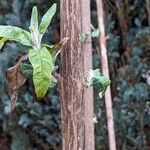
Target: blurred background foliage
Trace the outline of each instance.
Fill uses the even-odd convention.
[[[106,23],[107,41],[109,62],[112,85],[112,90],[114,114],[117,146],[118,150],[146,150],[150,149],[150,24],[148,21],[148,13],[146,0],[105,0],[104,2]],[[28,80],[24,86],[19,90],[19,98],[13,116],[10,116],[9,100],[6,75],[6,70],[13,65],[15,59],[17,55],[28,50],[16,43],[8,42],[0,53],[0,149],[7,150],[56,150],[61,149],[61,136],[60,132],[61,128],[60,123],[60,106],[59,93],[57,89],[50,89],[45,98],[41,101],[37,101],[34,94],[32,81]],[[60,3],[56,0],[0,0],[0,24],[5,24],[13,25],[28,29],[32,7],[37,4],[40,16],[55,2]],[[107,126],[106,122],[104,101],[98,99],[97,90],[95,87],[95,115],[98,121],[95,125],[95,130],[96,150],[107,150],[108,148]],[[93,0],[91,4],[92,12],[92,22],[93,28],[92,32],[93,40],[93,45],[94,67],[98,69],[100,65],[98,41],[98,37],[99,33],[97,28],[97,20],[95,0]],[[60,26],[59,21],[59,8],[58,13],[54,18],[48,31],[44,39],[47,43],[55,43],[59,41],[59,30]]]

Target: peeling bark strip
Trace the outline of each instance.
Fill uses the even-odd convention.
[[[84,150],[84,104],[83,97],[84,93],[83,80],[84,78],[82,53],[81,36],[81,25],[82,9],[81,0],[62,0],[60,1],[61,9],[60,7],[61,15],[61,39],[62,39],[66,37],[70,37],[69,41],[67,43],[64,47],[61,52],[61,105],[61,109],[62,129],[62,138],[63,150]]]
[[[103,75],[109,78],[109,70],[107,54],[106,43],[105,29],[104,20],[103,2],[102,0],[97,0],[97,4],[98,18],[98,22],[100,33],[100,37],[99,42],[101,50],[100,53],[101,53],[102,69]],[[108,88],[107,89],[105,93],[105,104],[106,108],[107,122],[108,127],[109,141],[109,149],[112,150],[116,150],[116,145],[115,136],[114,125],[113,116],[112,103],[111,92],[110,87]]]
[[[91,34],[91,13],[90,4],[90,0],[82,0],[82,34],[86,34],[87,36],[86,40],[82,43],[82,47],[84,58],[84,75],[85,77],[91,68],[92,70],[92,51]],[[85,113],[85,150],[94,150],[94,129],[93,114],[94,110],[93,97],[93,88],[91,87],[89,88],[87,88],[84,93],[84,97]]]

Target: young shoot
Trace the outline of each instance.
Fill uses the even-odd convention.
[[[36,94],[38,98],[40,98],[44,97],[48,89],[52,84],[53,78],[52,73],[55,67],[54,68],[54,64],[57,54],[58,56],[58,52],[53,48],[51,50],[50,45],[49,45],[42,43],[42,38],[44,34],[45,34],[50,23],[53,17],[56,12],[56,4],[53,4],[50,8],[44,15],[41,20],[41,22],[39,23],[37,7],[35,5],[32,10],[30,26],[29,28],[30,32],[25,30],[18,27],[7,25],[0,25],[0,38],[1,36],[0,43],[0,48],[2,48],[5,42],[8,41],[14,41],[22,44],[29,47],[29,52],[28,54],[29,60],[32,66],[32,76]]]

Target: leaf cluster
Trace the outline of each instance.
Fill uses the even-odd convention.
[[[30,32],[29,32],[18,27],[12,26],[7,26],[1,25],[0,28],[0,36],[2,39],[0,40],[0,44],[1,48],[7,40],[12,41],[18,42],[26,46],[30,47],[29,52],[29,61],[31,62],[33,69],[33,80],[35,88],[35,91],[38,98],[43,98],[51,84],[52,80],[52,72],[54,69],[54,63],[55,55],[51,55],[51,52],[55,54],[57,52],[49,51],[52,49],[48,49],[41,44],[42,38],[46,31],[50,23],[52,18],[56,12],[56,4],[53,4],[49,10],[45,13],[41,20],[41,22],[39,25],[38,18],[38,14],[37,7],[35,6],[33,7],[32,12],[30,24]],[[14,76],[13,72],[12,71],[12,76]],[[13,100],[13,95],[11,97]]]
[[[5,147],[9,147],[6,149],[20,150],[29,149],[44,149],[61,149],[60,146],[61,141],[60,132],[60,109],[58,93],[56,88],[52,88],[41,101],[36,101],[34,92],[34,88],[31,80],[32,78],[33,67],[31,65],[27,60],[22,62],[20,66],[25,65],[25,66],[22,70],[29,71],[28,74],[24,73],[28,79],[18,92],[18,100],[16,104],[16,107],[11,117],[10,116],[10,100],[8,96],[8,84],[10,83],[6,77],[6,73],[7,69],[15,64],[14,60],[21,54],[29,52],[30,47],[26,47],[21,44],[14,42],[6,42],[3,48],[0,53],[0,105],[1,109],[0,114],[0,149],[5,149]],[[30,14],[32,10],[32,6],[36,5],[40,8],[39,12],[39,16],[42,17],[41,15],[43,11],[49,9],[48,6],[52,5],[55,1],[36,0],[38,1],[28,0],[22,1],[18,0],[14,0],[10,2],[9,0],[0,0],[0,24],[12,25],[24,28],[22,29],[27,29],[30,23]],[[56,43],[53,35],[55,28],[50,27],[47,32],[45,36],[43,36],[43,43]],[[53,53],[57,52],[59,49],[58,43],[54,46],[56,47]],[[51,24],[57,20],[56,16]]]

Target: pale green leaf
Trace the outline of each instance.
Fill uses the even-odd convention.
[[[107,88],[110,84],[110,80],[102,75],[101,74],[99,69],[94,69],[96,70],[91,70],[89,71],[87,76],[86,77],[86,81],[88,86],[92,85],[96,85],[98,87],[99,91],[99,97],[102,98],[102,95],[103,97]]]
[[[8,40],[13,41],[15,41],[27,46],[32,46],[32,42],[31,37],[29,32],[17,27],[12,26],[8,26],[0,25],[0,37],[5,38]]]
[[[30,23],[30,27],[29,27],[31,31],[36,31],[34,30],[38,31],[38,13],[37,8],[35,5],[32,10],[31,21]]]
[[[46,47],[50,53],[53,60],[53,62],[54,64],[56,59],[57,55],[56,57],[57,52],[55,46],[55,45],[42,44],[42,46]]]
[[[104,97],[103,96],[103,92],[100,92],[99,95],[100,98]]]
[[[46,31],[50,23],[52,18],[56,12],[56,6],[58,5],[54,4],[50,7],[50,8],[44,15],[42,18],[39,28],[39,32],[42,34],[44,34]]]
[[[46,46],[49,51],[53,59],[54,64],[55,62],[57,57],[60,53],[60,49],[64,46],[69,39],[69,37],[65,37],[67,38],[64,38],[60,41],[54,45],[42,44],[45,48]]]
[[[42,97],[46,94],[47,91],[50,86],[52,81],[52,77],[51,73],[52,73],[54,67],[52,58],[48,50],[44,47],[40,50],[35,50],[31,49],[29,52],[29,59],[33,67],[33,80],[34,84],[37,97],[41,98]]]
[[[4,44],[7,40],[6,38],[2,38],[0,41],[0,48],[1,50]]]
[[[54,45],[42,44],[43,47],[46,47],[51,50],[52,49],[54,48]]]

